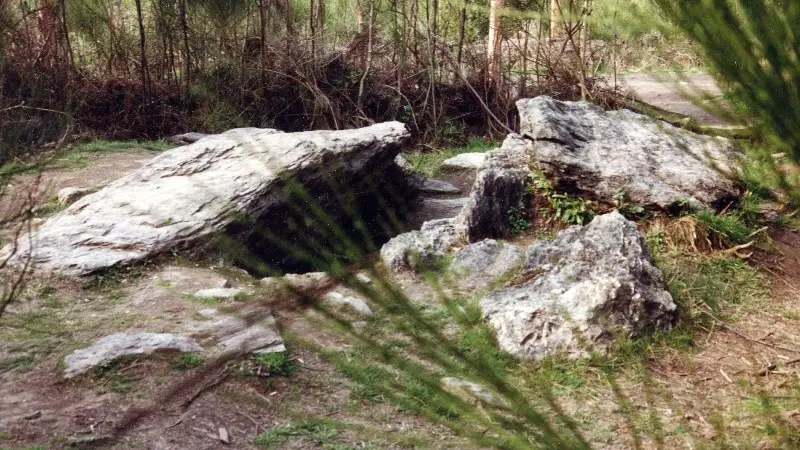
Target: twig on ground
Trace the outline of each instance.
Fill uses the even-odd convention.
[[[795,349],[783,346],[778,344],[774,344],[757,339],[752,338],[740,332],[734,328],[727,324],[722,321],[712,314],[706,311],[702,311],[718,323],[719,326],[748,341],[760,344],[769,347],[793,353],[800,354],[800,349]]]
[[[198,389],[189,397],[182,403],[182,407],[186,408],[198,398],[205,391],[218,385],[223,381],[230,375],[230,371],[226,368],[218,374],[216,378],[205,384]]]

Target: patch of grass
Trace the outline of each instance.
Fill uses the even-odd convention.
[[[0,361],[0,373],[4,372],[8,370],[17,370],[23,372],[28,370],[35,360],[35,355],[30,353],[25,354],[7,358]]]
[[[332,420],[321,418],[311,418],[293,421],[285,425],[277,426],[270,429],[261,434],[255,439],[254,444],[260,448],[269,449],[273,449],[290,440],[299,440],[305,443],[313,444],[325,448],[338,448],[336,447],[328,447],[340,438],[339,430],[343,427],[341,423]]]
[[[114,359],[113,361],[104,361],[92,371],[98,377],[105,380],[104,385],[108,385],[111,391],[117,393],[128,393],[132,388],[134,383],[139,379],[122,371],[124,368],[136,363],[138,358],[135,354]]]
[[[707,324],[711,320],[728,318],[730,305],[741,305],[747,307],[754,307],[769,297],[769,283],[767,278],[755,268],[738,258],[730,256],[721,256],[705,257],[684,253],[666,251],[655,243],[650,242],[650,248],[657,266],[662,270],[672,296],[683,312],[683,325]]]
[[[119,289],[128,279],[136,280],[144,276],[145,270],[142,266],[137,265],[126,267],[114,267],[92,275],[83,281],[81,286],[85,290],[89,290],[103,292],[111,291]]]
[[[479,138],[471,137],[465,146],[461,147],[439,149],[429,152],[412,153],[404,155],[414,168],[415,171],[426,176],[434,176],[440,171],[443,161],[460,154],[467,153],[483,153],[498,147],[498,143],[493,141],[489,141]]]
[[[136,140],[122,141],[110,141],[100,139],[77,144],[72,146],[70,151],[80,153],[96,153],[112,151],[116,151],[134,149],[142,149],[154,151],[163,151],[174,147],[175,146],[162,140],[154,141],[140,141]]]
[[[782,313],[781,312],[781,316],[787,319],[792,320],[796,320],[800,319],[800,315],[794,312],[787,311]]]
[[[33,210],[34,216],[38,218],[43,218],[51,216],[56,214],[64,210],[68,205],[58,202],[57,198],[51,198],[45,202],[36,206]]]
[[[720,215],[707,211],[701,211],[696,214],[697,219],[712,231],[734,244],[743,244],[749,241],[751,235],[755,230],[744,221],[740,215],[735,212]]]
[[[190,294],[182,294],[181,297],[187,300],[200,305],[209,306],[217,306],[223,303],[223,297],[200,297]]]
[[[296,365],[293,358],[287,350],[283,352],[261,353],[256,353],[254,356],[254,362],[272,375],[287,376],[291,375],[296,369]]]
[[[88,156],[101,153],[135,149],[141,149],[153,151],[161,151],[175,147],[163,141],[117,141],[95,140],[73,145],[67,148],[66,153],[60,158],[55,163],[56,168],[84,168],[89,166]]]
[[[200,356],[195,353],[181,353],[175,362],[174,361],[173,367],[179,370],[185,370],[194,369],[199,367],[203,364],[203,360]]]

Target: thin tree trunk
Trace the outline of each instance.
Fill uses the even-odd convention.
[[[265,80],[266,74],[266,49],[267,29],[268,25],[267,20],[267,7],[266,0],[259,0],[259,25],[260,31],[259,35],[260,41],[260,64],[262,84]]]
[[[292,0],[283,0],[284,12],[284,17],[286,32],[286,54],[291,62],[292,49],[293,47],[292,43],[295,38],[294,23],[294,17]]]
[[[456,59],[458,68],[458,70],[461,70],[462,59],[463,53],[463,49],[465,37],[466,19],[467,11],[466,6],[467,4],[465,0],[464,6],[460,9],[459,14],[458,44],[457,49],[457,55]]]
[[[558,25],[560,18],[560,4],[559,0],[551,0],[550,3],[549,16],[550,14],[549,29],[549,38],[551,41],[557,37],[556,35],[558,32]]]
[[[504,0],[490,0],[489,30],[487,56],[487,76],[489,83],[496,86],[499,82],[501,77],[501,36],[500,11],[504,6]]]
[[[189,93],[191,85],[191,55],[188,30],[189,30],[187,16],[186,0],[179,0],[180,17],[183,36],[184,44],[185,73],[184,75],[187,97]]]
[[[67,19],[66,0],[61,0],[59,1],[61,16],[61,21],[65,44],[67,52],[68,60],[68,72],[67,70],[68,80],[69,80],[75,64],[73,51],[69,34],[68,24]]]
[[[354,6],[357,24],[358,32],[362,34],[365,30],[364,28],[365,24],[362,5],[360,0],[355,0]]]
[[[309,26],[310,34],[311,56],[311,63],[312,71],[316,66],[316,46],[317,42],[316,29],[315,8],[316,4],[315,0],[309,0]]]
[[[135,2],[140,38],[139,47],[140,45],[140,65],[141,79],[146,97],[149,94],[150,86],[149,74],[149,70],[147,62],[146,49],[146,41],[144,25],[143,21],[141,0],[135,0]]]
[[[374,24],[375,0],[369,0],[370,6],[368,25],[367,32],[367,46],[365,62],[365,69],[360,80],[357,102],[358,109],[361,109],[362,105],[365,83],[371,68],[372,58],[373,42]]]

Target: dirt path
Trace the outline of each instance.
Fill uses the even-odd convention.
[[[697,105],[690,97],[694,96],[701,100],[720,100],[723,94],[710,74],[687,74],[679,76],[665,74],[661,75],[645,74],[627,74],[618,77],[617,81],[620,86],[639,100],[656,107],[675,113],[694,118],[701,125],[717,127],[725,127],[730,126],[727,122]]]

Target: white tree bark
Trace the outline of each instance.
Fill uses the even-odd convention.
[[[489,81],[496,84],[500,81],[501,73],[501,22],[500,24],[501,11],[504,6],[504,0],[490,0],[489,27],[487,56],[487,64],[488,62],[487,72]]]

